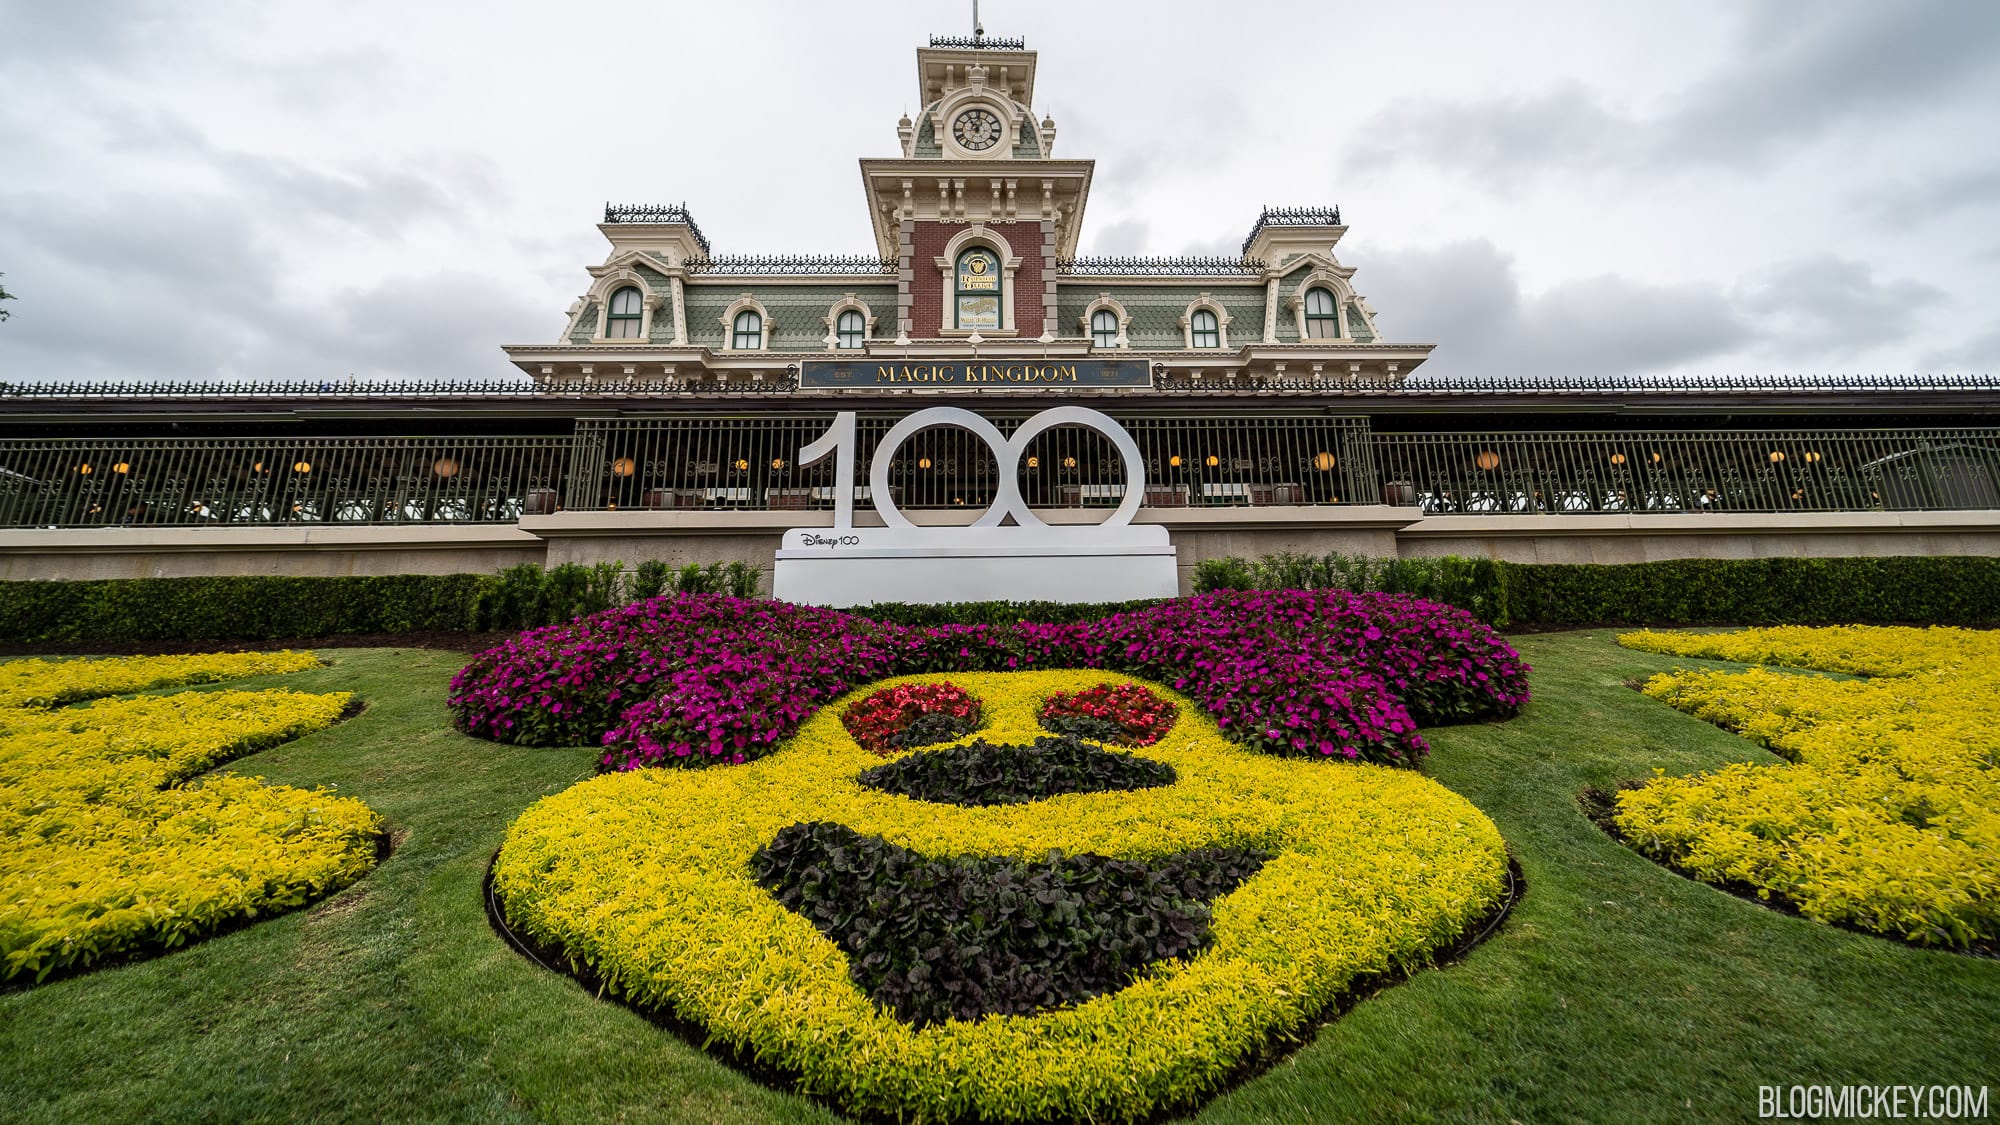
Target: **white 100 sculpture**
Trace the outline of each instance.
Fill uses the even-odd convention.
[[[801,467],[835,456],[833,526],[788,529],[776,557],[773,595],[792,602],[847,607],[882,602],[940,602],[986,600],[1111,601],[1173,596],[1178,588],[1176,553],[1163,526],[1131,524],[1144,495],[1144,459],[1132,436],[1112,418],[1096,410],[1074,406],[1050,408],[1027,419],[1009,438],[987,419],[959,407],[932,407],[902,418],[884,436],[873,454],[868,495],[884,527],[855,527],[856,413],[840,411],[828,431],[799,452]],[[942,424],[965,429],[986,443],[1000,465],[998,495],[971,526],[915,526],[896,506],[890,490],[890,462],[904,440],[924,429]],[[1120,505],[1102,523],[1050,526],[1029,509],[1017,482],[1019,463],[1033,437],[1062,424],[1096,429],[1113,443],[1124,463],[1126,477]]]

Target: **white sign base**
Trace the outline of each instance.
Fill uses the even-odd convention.
[[[1096,602],[1175,597],[1178,592],[1177,554],[1164,527],[1156,525],[917,527],[790,529],[776,555],[772,595],[789,602],[849,608],[879,602],[931,603],[994,600]]]

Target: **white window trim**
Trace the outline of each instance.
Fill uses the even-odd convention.
[[[1347,309],[1353,292],[1342,277],[1322,268],[1313,271],[1296,287],[1287,301],[1292,313],[1299,342],[1310,343],[1305,320],[1304,303],[1306,293],[1313,288],[1325,288],[1333,298],[1338,322],[1338,341],[1352,341]]]
[[[1098,347],[1090,324],[1098,311],[1111,311],[1116,315],[1118,330],[1112,346],[1115,350],[1130,348],[1129,334],[1130,316],[1123,305],[1105,291],[1099,294],[1084,311],[1079,322],[1083,338],[1090,341],[1093,349]]]
[[[662,303],[661,298],[655,294],[642,275],[631,269],[620,267],[601,276],[590,290],[589,300],[597,304],[596,320],[591,343],[608,344],[641,344],[649,342],[655,313]],[[627,287],[635,287],[640,291],[642,317],[639,337],[611,339],[607,336],[610,297],[616,292]]]
[[[730,305],[720,318],[723,331],[723,351],[744,351],[753,349],[739,349],[735,347],[735,319],[743,311],[753,311],[759,313],[762,332],[758,351],[768,351],[773,327],[773,320],[765,306],[751,293],[746,292]]]
[[[846,294],[830,308],[824,319],[827,331],[824,341],[827,351],[832,352],[850,351],[861,352],[866,350],[867,343],[876,337],[877,318],[868,305],[851,292]],[[858,311],[864,319],[864,330],[863,343],[861,349],[842,349],[839,345],[837,326],[840,316],[847,311]]]
[[[934,259],[941,278],[940,337],[965,338],[978,334],[984,337],[1009,337],[1017,334],[1014,311],[1016,273],[1023,260],[1005,239],[988,229],[983,222],[974,222],[948,242],[942,253]],[[964,251],[974,247],[990,248],[1002,263],[1001,328],[984,330],[955,328],[956,262]]]
[[[1229,334],[1230,316],[1227,310],[1208,293],[1202,292],[1187,307],[1180,318],[1180,324],[1183,330],[1183,350],[1219,351],[1229,349]],[[1215,314],[1218,324],[1219,343],[1217,348],[1196,348],[1192,341],[1192,318],[1194,313],[1205,309]]]

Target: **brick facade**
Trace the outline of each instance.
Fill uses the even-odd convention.
[[[1014,275],[1012,319],[1018,338],[1034,339],[1042,335],[1046,324],[1048,283],[1052,276],[1052,233],[1045,238],[1044,223],[1032,220],[989,223],[985,228],[1005,240],[1022,262]],[[909,270],[911,337],[915,339],[937,338],[945,325],[941,324],[945,281],[934,261],[943,254],[948,243],[970,225],[969,223],[914,222],[907,265]]]

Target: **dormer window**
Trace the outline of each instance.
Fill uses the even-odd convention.
[[[1331,293],[1323,288],[1312,288],[1305,293],[1304,306],[1305,336],[1312,339],[1336,339],[1340,337],[1339,318],[1335,301]]]
[[[1091,323],[1091,333],[1093,345],[1100,348],[1110,348],[1116,346],[1118,335],[1118,316],[1110,309],[1101,309],[1092,314]]]
[[[851,309],[841,313],[838,317],[836,331],[838,347],[845,350],[860,349],[863,345],[866,329],[865,318],[861,312]]]
[[[737,314],[733,322],[732,343],[732,350],[757,350],[763,347],[763,316],[754,310],[746,310]]]
[[[955,274],[955,329],[996,330],[1002,328],[1001,307],[1002,275],[998,255],[984,247],[971,247],[961,253],[957,260]]]
[[[605,337],[611,339],[640,339],[643,319],[643,305],[641,291],[635,286],[625,286],[615,291],[609,299],[605,324]]]
[[[1193,348],[1219,348],[1221,344],[1220,330],[1217,316],[1214,312],[1206,309],[1198,309],[1192,315],[1190,322],[1190,330],[1191,344]]]

